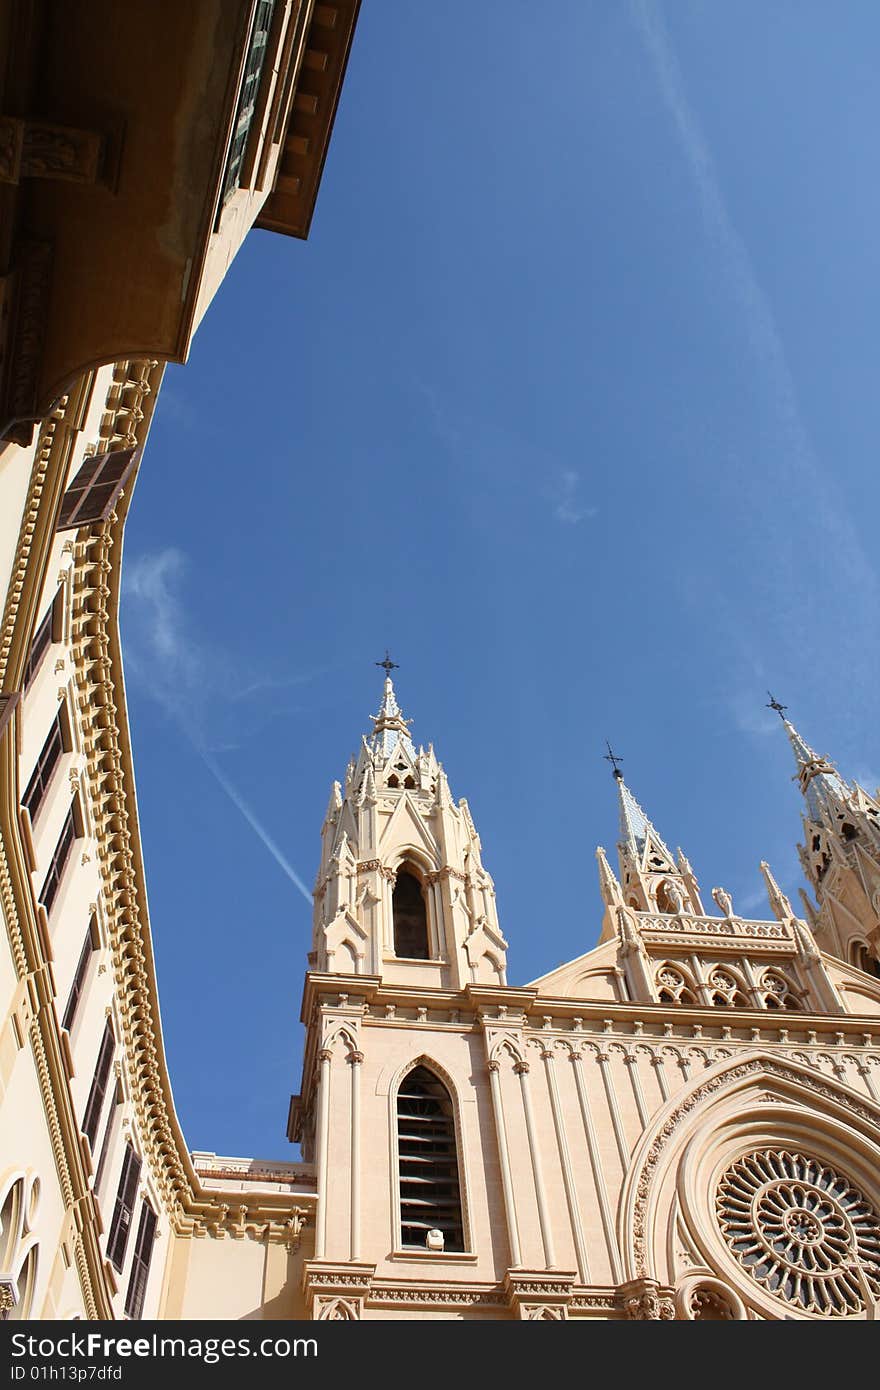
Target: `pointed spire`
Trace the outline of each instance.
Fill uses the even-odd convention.
[[[662,850],[670,864],[674,863],[673,857],[651,822],[626,784],[621,773],[616,769],[614,774],[618,789],[620,816],[620,831],[622,844],[641,856],[649,839]]]
[[[622,895],[620,885],[609,864],[604,847],[598,846],[596,852],[599,869],[600,890],[603,899],[608,906],[615,906],[622,905]]]
[[[383,696],[378,713],[372,717],[373,731],[369,744],[371,751],[383,759],[389,758],[400,745],[414,762],[416,755],[415,749],[408,730],[409,721],[404,718],[398,705],[392,680],[389,673],[385,678]]]
[[[850,798],[851,790],[829,758],[819,755],[810,747],[790,721],[781,713],[782,720],[794,754],[797,770],[797,779],[806,802],[810,819],[817,822],[822,821],[822,811]]]
[[[765,881],[771,907],[778,920],[783,921],[793,918],[794,914],[790,901],[780,888],[773,874],[767,861],[761,860],[760,869]]]

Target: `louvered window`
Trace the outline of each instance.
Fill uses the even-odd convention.
[[[65,728],[62,709],[60,707],[55,717],[22,800],[29,813],[32,824],[35,823],[49,784],[61,758],[68,746],[65,734]]]
[[[425,1067],[419,1066],[405,1076],[398,1093],[397,1109],[402,1247],[426,1248],[428,1232],[437,1229],[443,1233],[445,1251],[461,1252],[464,1248],[454,1115],[451,1097],[440,1079]]]
[[[106,1022],[96,1066],[83,1120],[83,1131],[89,1142],[90,1148],[94,1151],[100,1119],[110,1074],[114,1048],[114,1036],[109,1018]]]
[[[52,641],[55,600],[53,600],[35,632],[23,678],[23,687],[26,691],[33,680]]]
[[[72,804],[65,819],[53,857],[38,899],[43,905],[48,914],[54,902],[77,835],[75,812]]]
[[[130,1144],[126,1143],[120,1180],[107,1246],[107,1255],[116,1270],[121,1271],[123,1267],[141,1168],[141,1160]]]
[[[145,1201],[142,1205],[125,1306],[125,1313],[129,1318],[138,1319],[142,1316],[150,1264],[155,1236],[157,1220],[156,1214]]]
[[[92,956],[97,938],[97,931],[93,920],[86,934],[62,1020],[62,1027],[69,1031],[72,1027],[80,999],[84,989]]]
[[[251,31],[232,139],[223,180],[220,203],[221,209],[238,187],[256,105],[261,76],[265,60],[275,0],[258,0]]]
[[[65,493],[56,530],[75,529],[107,518],[134,466],[138,448],[134,447],[95,455],[86,459]]]

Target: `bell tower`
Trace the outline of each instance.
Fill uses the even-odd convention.
[[[803,870],[815,896],[815,904],[802,892],[806,914],[820,947],[868,973],[880,976],[880,800],[855,783],[848,784],[828,757],[816,754],[785,715],[786,708],[771,697],[770,707],[779,712],[794,754],[797,781],[806,805],[802,817],[804,840],[798,848]]]
[[[386,655],[384,688],[378,713],[372,717],[372,730],[349,763],[343,785],[334,782],[322,831],[321,861],[314,891],[313,940],[309,968],[323,972],[373,975],[393,984],[458,989],[469,983],[506,984],[506,944],[499,927],[492,879],[482,864],[480,841],[466,801],[454,802],[445,773],[432,748],[416,747],[397,699],[390,673],[394,665]]]

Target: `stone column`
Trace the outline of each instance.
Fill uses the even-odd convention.
[[[560,1102],[554,1066],[555,1057],[552,1051],[548,1049],[542,1052],[542,1058],[545,1064],[553,1118],[575,1248],[580,1282],[585,1284],[589,1281],[586,1248],[578,1204],[571,1159]]]
[[[319,1067],[318,1092],[318,1119],[316,1140],[317,1202],[315,1245],[315,1259],[324,1259],[326,1252],[326,1231],[327,1191],[329,1168],[329,1134],[330,1072],[332,1053],[329,1048],[322,1048],[318,1054]]]
[[[359,1051],[354,1051],[349,1054],[347,1059],[351,1067],[350,1170],[350,1259],[354,1261],[360,1261],[360,1077],[364,1054]]]
[[[556,1265],[549,1214],[547,1207],[538,1141],[536,1135],[528,1083],[529,1063],[525,1061],[518,1061],[513,1068],[519,1076],[529,1149],[530,1152],[546,1269],[555,1269]]]
[[[498,1143],[505,1211],[507,1223],[512,1268],[517,1267],[522,1263],[510,1165],[508,1143],[503,1111],[499,1072],[500,1064],[492,1059],[488,1064],[493,1112]]]

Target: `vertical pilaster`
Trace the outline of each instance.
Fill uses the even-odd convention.
[[[523,1060],[515,1063],[514,1070],[519,1077],[525,1121],[533,1175],[546,1269],[556,1269],[556,1262],[539,1149],[535,1128],[528,1082],[529,1063]]]
[[[317,1196],[315,1247],[315,1259],[324,1259],[326,1255],[326,1222],[328,1189],[329,1161],[330,1072],[332,1055],[330,1048],[322,1048],[318,1054],[319,1068],[318,1091],[318,1120],[316,1141]]]
[[[365,1055],[359,1051],[351,1051],[347,1059],[351,1069],[350,1159],[350,1260],[360,1261],[360,1204],[361,1182],[360,1131],[360,1087],[361,1067]]]
[[[555,1056],[551,1050],[544,1050],[542,1054],[548,1083],[553,1119],[573,1236],[575,1245],[579,1279],[583,1283],[589,1282],[588,1263],[584,1236],[578,1204],[570,1153],[559,1098],[555,1067]]]
[[[619,1283],[622,1278],[622,1268],[607,1191],[607,1187],[597,1142],[595,1129],[583,1072],[583,1053],[572,1052],[569,1059],[574,1066],[576,1087],[600,1212],[605,1239],[614,1280]]]
[[[512,1267],[518,1267],[522,1264],[518,1225],[516,1215],[506,1127],[504,1119],[500,1080],[500,1064],[494,1060],[489,1060],[488,1066],[493,1113],[498,1144],[504,1202]]]

